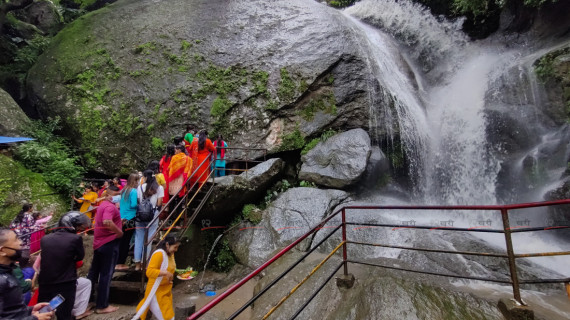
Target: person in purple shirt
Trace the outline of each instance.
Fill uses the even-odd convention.
[[[118,307],[109,305],[109,297],[110,285],[115,266],[118,258],[120,239],[123,235],[121,218],[119,210],[114,203],[120,202],[120,192],[118,187],[111,186],[107,189],[107,193],[98,208],[95,218],[95,225],[93,245],[94,252],[91,267],[88,274],[88,278],[93,284],[98,283],[97,288],[97,296],[95,312],[100,314],[105,313],[110,313],[118,310]]]

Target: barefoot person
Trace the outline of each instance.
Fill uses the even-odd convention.
[[[173,253],[177,252],[180,242],[173,235],[168,235],[160,242],[152,256],[148,267],[146,273],[149,280],[146,289],[144,298],[137,307],[137,313],[131,320],[141,319],[145,320],[149,308],[156,319],[161,320],[167,320],[174,319],[173,298],[172,294],[173,278],[176,267]]]
[[[97,290],[96,313],[110,313],[118,310],[118,307],[110,306],[108,301],[112,276],[118,258],[120,239],[123,234],[120,213],[115,204],[119,202],[121,197],[117,186],[110,186],[104,199],[98,209],[98,213],[95,217],[95,226],[93,242],[93,260],[89,271],[88,278],[92,282],[93,286],[97,283]]]
[[[23,302],[21,289],[16,278],[11,274],[14,267],[14,263],[20,259],[22,253],[21,242],[17,237],[15,232],[6,228],[0,228],[0,319],[7,320],[50,320],[54,318],[54,312],[39,313],[40,309],[49,303],[38,303],[32,308],[27,307]]]

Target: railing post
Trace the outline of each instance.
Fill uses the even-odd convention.
[[[149,227],[148,224],[145,228],[145,230],[143,240],[143,244],[141,262],[141,283],[140,294],[144,293],[145,289],[144,287],[145,283],[145,279],[146,261],[148,234]]]
[[[248,155],[249,151],[250,150],[246,150],[245,161],[246,168],[245,169],[245,174],[247,180],[248,174],[248,169],[249,153]]]
[[[342,219],[342,241],[344,242],[343,247],[343,257],[344,271],[344,275],[347,276],[348,275],[347,258],[347,254],[346,235],[346,225],[345,208],[343,208],[341,213]]]
[[[520,293],[519,281],[518,278],[516,264],[512,242],[511,231],[508,214],[508,209],[501,209],[501,214],[502,218],[505,237],[510,273],[512,283],[514,299],[522,305],[526,305],[522,301]]]

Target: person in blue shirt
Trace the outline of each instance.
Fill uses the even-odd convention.
[[[115,270],[127,270],[129,267],[125,264],[129,249],[131,240],[135,231],[135,218],[138,201],[137,190],[140,178],[137,173],[131,173],[128,178],[127,184],[121,193],[120,207],[119,208],[122,221],[123,235],[121,239],[119,250],[119,254]]]

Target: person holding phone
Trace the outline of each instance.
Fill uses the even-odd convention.
[[[24,305],[22,297],[22,292],[18,282],[12,274],[12,270],[16,261],[20,258],[22,253],[21,242],[17,237],[15,232],[6,228],[0,228],[0,319],[7,320],[52,320],[54,317],[54,311],[41,312],[39,311],[50,303],[38,303],[32,308]]]

